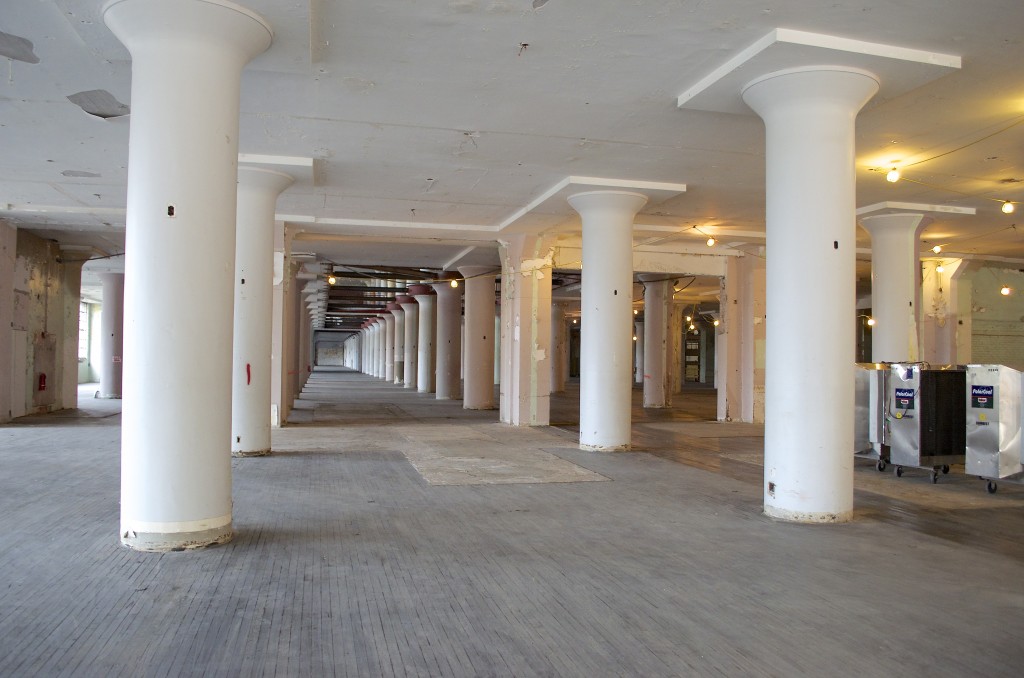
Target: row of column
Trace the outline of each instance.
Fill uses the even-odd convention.
[[[223,448],[233,426],[225,411],[235,389],[242,400],[255,390],[249,352],[264,351],[250,335],[235,343],[232,307],[236,286],[253,284],[234,266],[239,96],[241,68],[270,45],[273,31],[261,17],[239,6],[212,0],[165,3],[113,0],[103,10],[106,23],[132,54],[133,85],[127,208],[123,393],[121,539],[129,547],[159,550],[226,542],[232,534],[230,460]],[[858,111],[878,89],[878,81],[866,72],[829,66],[790,70],[761,78],[744,87],[743,98],[765,121],[767,150],[767,349],[764,507],[768,515],[797,521],[844,521],[852,514],[853,375],[848,369],[854,338],[854,122]],[[571,195],[568,202],[582,217],[584,261],[581,372],[580,446],[588,449],[627,449],[630,441],[632,221],[647,199],[629,191],[596,191]],[[436,285],[436,390],[439,398],[458,395],[461,330],[456,291]],[[502,352],[513,365],[517,355],[543,361],[540,327],[551,315],[532,313],[541,303],[535,288],[505,302],[519,304],[502,324]],[[483,295],[474,287],[467,315],[467,356],[493,352],[493,297],[485,310],[471,300]],[[493,407],[493,380],[471,370],[466,373],[467,403]],[[395,379],[395,313],[384,318],[384,378]],[[527,379],[517,379],[516,403],[547,396],[543,370]],[[785,310],[796,298],[813,311],[813,323],[795,332]],[[239,426],[235,444],[259,453],[258,436]],[[247,365],[245,384],[232,362],[235,352]],[[645,337],[645,350],[660,351],[660,337]],[[536,421],[541,418],[512,414],[507,420]],[[814,416],[807,416],[808,401],[816,402]],[[534,272],[516,271],[527,280]]]

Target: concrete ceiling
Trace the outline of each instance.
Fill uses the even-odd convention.
[[[470,0],[404,1],[248,0],[243,4],[265,16],[275,29],[274,45],[250,64],[242,77],[241,153],[314,158],[316,167],[282,195],[277,209],[300,232],[301,248],[334,263],[435,269],[466,264],[497,265],[496,228],[569,175],[687,184],[686,192],[647,205],[637,222],[659,226],[664,246],[700,246],[710,232],[724,244],[749,249],[764,245],[764,132],[758,117],[677,108],[676,97],[773,29],[782,27],[962,56],[963,68],[895,98],[874,100],[859,116],[857,156],[858,206],[891,201],[974,207],[975,216],[939,216],[924,230],[923,241],[944,244],[947,254],[961,253],[1024,268],[1024,239],[1014,226],[1024,210],[1003,215],[999,200],[1024,200],[1024,133],[1023,4],[1018,0],[863,0],[851,2],[716,0]],[[131,104],[130,57],[101,21],[101,0],[25,0],[4,8],[0,32],[31,41],[35,64],[17,40],[0,40],[0,54],[8,55],[0,98],[0,217],[70,245],[94,247],[97,253],[122,252],[129,116],[98,118],[67,98],[90,102],[106,115],[116,114],[118,103]],[[579,224],[568,205],[559,204],[531,216],[531,225],[577,238]],[[891,165],[903,166],[905,180],[890,185],[883,176]],[[858,246],[869,249],[870,238],[861,230]],[[637,241],[652,239],[638,228]]]

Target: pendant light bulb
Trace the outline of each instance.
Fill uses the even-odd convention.
[[[706,242],[707,246],[709,247],[713,247],[716,243],[716,241],[714,237],[709,237]]]
[[[330,275],[329,277],[328,275],[327,282],[332,286],[336,284],[337,280],[335,276],[334,275]]]
[[[937,273],[943,273],[944,271],[944,267],[940,262],[936,267],[935,269]]]
[[[872,326],[873,327],[876,323],[875,319],[870,317],[866,321],[868,326]]]
[[[459,284],[458,279],[454,279],[450,281],[450,286],[453,288],[458,288]]]
[[[720,325],[720,320],[716,319],[713,321],[713,325],[717,327],[718,326]]]
[[[886,180],[891,183],[895,183],[901,178],[901,174],[897,168],[893,167],[886,175]]]
[[[1008,201],[1004,201],[1001,208],[1001,211],[1006,214],[1012,214],[1015,210],[1015,206],[1013,202]]]
[[[931,249],[934,254],[938,254],[942,252],[942,248],[940,245],[936,245],[931,248]]]
[[[1000,294],[1004,296],[1006,296],[1010,295],[1011,291],[1012,291],[1010,287],[1006,285],[1003,285],[1000,290]]]

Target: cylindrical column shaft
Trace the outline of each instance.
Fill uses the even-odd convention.
[[[465,352],[463,405],[465,409],[491,409],[495,408],[494,389],[495,272],[493,267],[468,266],[458,268],[465,279]]]
[[[435,393],[438,400],[458,399],[461,392],[460,374],[461,362],[462,297],[460,288],[452,288],[448,282],[431,284],[436,293],[436,382]]]
[[[394,382],[395,332],[395,316],[389,312],[383,316],[384,328],[384,365],[383,379],[388,382]]]
[[[402,296],[400,302],[405,314],[404,337],[404,387],[411,389],[416,388],[418,373],[418,342],[419,309],[415,300],[409,296]]]
[[[648,408],[663,408],[671,405],[671,381],[667,363],[669,352],[668,328],[669,324],[669,311],[671,296],[669,292],[670,280],[654,278],[647,280],[648,276],[643,276],[644,282],[643,375],[643,407]]]
[[[569,196],[570,205],[581,215],[583,236],[582,316],[580,371],[580,444],[582,449],[604,450],[624,450],[629,448],[631,440],[632,308],[632,228],[634,217],[648,200],[641,194],[619,191],[593,191]]]
[[[121,541],[142,551],[192,548],[230,540],[232,533],[230,454],[233,290],[240,78],[245,63],[271,45],[272,31],[258,15],[230,3],[213,0],[116,0],[104,6],[104,21],[132,54],[132,108],[127,189],[124,358],[124,405],[122,413]]]
[[[764,505],[766,515],[805,523],[847,521],[852,517],[853,489],[853,458],[854,374],[850,366],[855,358],[855,121],[858,111],[878,89],[877,79],[865,72],[826,65],[772,74],[749,83],[742,96],[764,120],[766,129],[767,267]],[[794,331],[790,313],[794,299],[813,311],[813,320]]]
[[[435,349],[436,327],[436,298],[429,286],[425,285],[414,285],[408,289],[414,297],[419,307],[418,315],[417,352],[417,391],[421,393],[430,393],[435,391]]]
[[[257,168],[239,168],[238,181],[233,352],[232,419],[231,451],[234,456],[259,456],[269,454],[271,446],[270,426],[271,382],[274,217],[277,198],[293,181],[292,177],[282,173]]]
[[[915,362],[919,359],[918,330],[919,273],[920,269],[918,248],[920,231],[925,224],[925,215],[918,213],[904,213],[861,217],[860,222],[872,236],[872,317],[876,320],[871,333],[872,361],[877,362]]]
[[[102,292],[103,296],[101,318],[100,365],[100,375],[99,398],[119,399],[122,395],[123,310],[124,294],[124,273],[107,272],[99,274],[102,284]]]
[[[405,312],[400,303],[388,304],[389,313],[394,317],[394,366],[393,383],[400,384],[404,384],[405,348]]]
[[[385,318],[382,316],[377,318],[377,336],[375,344],[376,354],[376,372],[375,376],[379,379],[386,379],[386,345],[387,335]]]

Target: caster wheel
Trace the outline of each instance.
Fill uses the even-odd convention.
[[[876,464],[876,467],[879,472],[884,472],[886,468],[886,462],[883,460],[878,460]]]
[[[901,466],[896,466],[894,469],[894,474],[898,477],[902,477],[903,473],[903,467]]]
[[[940,468],[943,474],[948,474],[950,470],[950,466],[948,465],[944,465]]]
[[[998,488],[997,483],[993,481],[988,481],[986,487],[988,494],[995,494]]]
[[[933,470],[930,474],[930,479],[933,484],[937,484],[939,476],[939,472]]]

